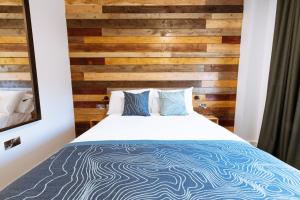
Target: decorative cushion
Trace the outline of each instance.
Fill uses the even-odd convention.
[[[132,93],[124,92],[125,99],[124,106],[123,116],[135,116],[133,115],[142,116],[150,116],[149,109],[149,95],[150,91],[146,91],[141,93],[136,94]]]
[[[177,92],[159,92],[160,104],[160,114],[164,116],[179,115],[187,115],[188,113],[186,109],[185,96],[185,91],[179,91]]]

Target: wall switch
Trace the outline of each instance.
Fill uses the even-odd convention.
[[[21,140],[20,137],[19,137],[12,139],[5,142],[4,143],[5,150],[8,150],[13,148],[21,144]]]

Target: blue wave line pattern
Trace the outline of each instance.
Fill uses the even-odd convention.
[[[125,98],[123,116],[150,116],[149,109],[149,95],[150,91],[144,91],[146,92],[136,94],[125,92],[124,93]]]
[[[60,200],[92,200],[96,199],[103,200],[165,200],[170,199],[174,200],[227,199],[289,199],[293,200],[300,199],[300,172],[266,153],[247,144],[231,141],[201,141],[193,143],[170,142],[161,144],[149,143],[123,143],[83,144],[75,144],[64,148],[27,174],[18,180],[0,193],[0,199],[11,200],[27,199]]]

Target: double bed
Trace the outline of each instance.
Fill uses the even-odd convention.
[[[97,199],[102,200],[107,199],[111,200],[179,199],[300,199],[300,172],[270,155],[254,147],[234,134],[208,120],[203,116],[196,113],[192,113],[186,116],[162,116],[153,113],[150,117],[134,116],[123,116],[116,114],[110,115],[91,129],[76,139],[31,171],[0,192],[0,199],[10,200],[21,199]]]

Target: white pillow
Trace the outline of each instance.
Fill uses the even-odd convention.
[[[0,113],[11,114],[14,112],[19,103],[21,98],[24,93],[25,92],[19,91],[0,91]]]
[[[125,99],[123,91],[112,91],[111,94],[109,104],[109,108],[107,113],[108,115],[115,114],[122,114],[124,109],[124,103]],[[127,92],[134,93],[134,94],[141,93],[146,91],[150,91],[149,98],[149,110],[151,113],[152,95],[152,89],[148,88],[150,89],[129,90],[125,91]]]
[[[158,91],[169,92],[173,92],[180,91],[184,90],[185,100],[186,109],[189,114],[193,113],[193,93],[193,87],[189,88],[180,90],[163,90],[153,89],[152,99],[152,103],[151,108],[152,113],[160,113],[160,101]]]
[[[28,114],[34,111],[33,95],[27,93],[23,95],[17,107],[16,108],[15,112],[18,113],[26,113]]]

